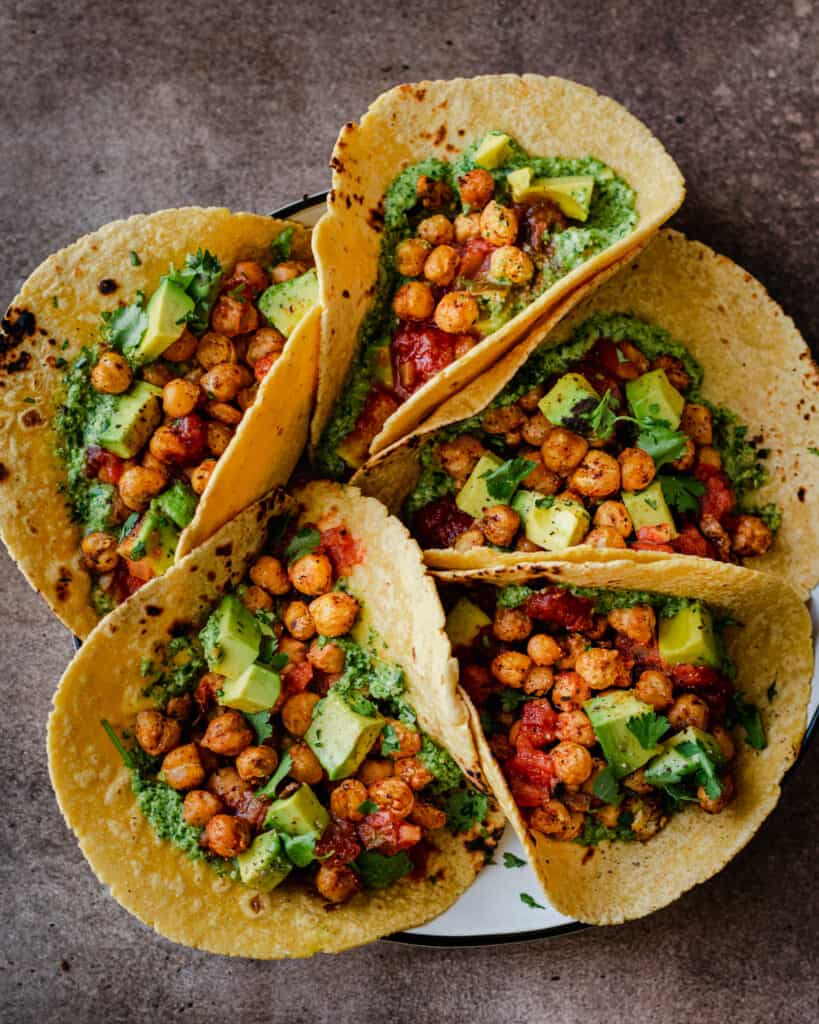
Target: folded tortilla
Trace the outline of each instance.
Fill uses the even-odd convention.
[[[174,846],[158,838],[137,807],[127,772],[99,723],[105,717],[120,732],[148,702],[142,696],[141,660],[163,650],[175,632],[189,625],[200,626],[225,591],[243,578],[261,548],[269,520],[299,506],[279,490],[244,511],[160,578],[152,580],[100,622],[62,677],[48,726],[49,769],[60,807],[97,877],[127,910],[171,940],[222,954],[270,959],[340,951],[419,924],[446,910],[470,884],[484,863],[484,854],[444,830],[435,833],[429,873],[438,881],[403,879],[386,889],[364,891],[331,910],[317,892],[289,879],[267,894],[217,876],[207,864],[193,861]],[[486,788],[469,724],[465,701],[456,688],[457,670],[444,629],[444,617],[432,580],[425,576],[420,553],[401,525],[380,504],[350,488],[314,482],[298,494],[301,521],[343,519],[363,549],[364,559],[345,577],[367,611],[364,627],[377,630],[390,658],[405,668],[407,699],[414,705],[422,729],[446,746],[475,784]],[[502,815],[491,811],[488,824],[491,843],[503,825]]]
[[[84,638],[100,618],[89,602],[91,579],[80,554],[81,535],[59,490],[66,477],[64,466],[54,453],[56,436],[51,425],[58,404],[64,370],[85,346],[98,340],[101,314],[132,300],[138,291],[153,292],[171,262],[183,266],[186,254],[200,248],[210,250],[227,266],[241,258],[268,260],[272,239],[292,226],[294,252],[309,251],[310,233],[303,226],[249,213],[232,213],[226,209],[189,207],[136,216],[109,224],[49,257],[30,276],[10,306],[0,339],[0,386],[4,393],[0,421],[4,439],[0,467],[0,535],[22,572],[67,627]],[[243,420],[197,508],[196,517],[180,538],[178,554],[182,555],[211,534],[231,516],[287,480],[306,441],[316,372],[318,312],[314,309],[291,334],[283,354],[265,378],[253,406]],[[139,253],[139,265],[132,264],[130,252]],[[99,287],[102,280],[108,282],[103,295]]]
[[[668,331],[704,368],[703,394],[714,404],[727,406],[748,426],[748,434],[767,450],[768,483],[753,493],[755,503],[775,502],[782,511],[782,524],[768,553],[747,560],[748,565],[788,578],[805,596],[819,577],[819,520],[814,511],[819,505],[819,458],[816,454],[819,373],[805,342],[792,321],[768,295],[762,285],[731,260],[673,230],[663,230],[645,251],[573,310],[550,333],[533,332],[491,370],[445,404],[413,434],[372,459],[353,478],[359,487],[397,511],[418,481],[421,445],[437,430],[479,413],[497,396],[540,343],[552,347],[565,343],[584,321],[596,313],[628,313]],[[445,570],[516,564],[522,555],[477,548],[462,553],[451,549],[426,551],[427,564]],[[622,550],[577,546],[558,555],[545,552],[525,555],[526,561],[604,561],[626,557]],[[661,553],[634,550],[626,556],[642,563],[676,557]]]
[[[614,924],[643,916],[672,902],[689,889],[718,873],[749,841],[778,802],[782,777],[795,760],[804,735],[813,664],[810,616],[794,590],[770,575],[704,559],[675,556],[661,563],[639,564],[633,560],[581,565],[555,562],[504,569],[435,573],[443,580],[462,583],[482,581],[498,586],[544,579],[577,586],[645,591],[698,598],[743,624],[727,638],[727,650],[737,666],[737,688],[760,708],[767,739],[765,750],[756,750],[739,740],[733,765],[738,783],[738,798],[719,815],[711,817],[693,806],[673,814],[665,828],[648,842],[604,842],[594,848],[548,838],[541,833],[529,833],[507,783],[483,733],[477,711],[471,706],[473,728],[485,771],[498,800],[523,843],[548,899],[560,912],[591,924]],[[767,696],[772,682],[776,684],[775,697]]]

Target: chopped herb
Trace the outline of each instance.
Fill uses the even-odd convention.
[[[509,868],[519,868],[525,866],[527,862],[524,860],[509,852],[505,852],[503,855],[504,867]]]
[[[293,562],[304,556],[313,552],[321,543],[321,534],[317,528],[305,526],[298,530],[288,545],[285,552],[285,557],[288,562]]]
[[[533,590],[527,586],[521,585],[509,585],[500,589],[497,594],[497,606],[504,608],[516,608],[523,604],[526,599],[533,593]]]
[[[532,896],[527,893],[520,893],[520,901],[530,908],[542,909],[546,909],[543,905],[539,904]]]
[[[398,752],[401,748],[400,740],[394,728],[391,724],[387,724],[382,733],[382,740],[380,749],[382,757],[387,757]]]
[[[669,422],[651,415],[647,415],[632,421],[637,424],[638,428],[637,446],[651,455],[657,468],[664,464],[677,460],[685,452],[687,438],[685,434],[672,429]]]
[[[53,308],[58,308],[59,303],[58,302],[58,297],[53,295],[51,300]]]
[[[294,836],[283,834],[281,838],[286,857],[297,867],[305,868],[316,859],[315,853],[316,833],[309,832]]]
[[[521,483],[537,465],[533,460],[517,457],[502,463],[496,470],[490,470],[483,474],[489,496],[502,504],[508,504],[511,500]]]
[[[471,788],[462,787],[457,789],[448,796],[445,806],[447,818],[447,827],[453,834],[469,832],[477,824],[484,820],[488,811],[489,803],[488,797],[483,793]]]
[[[431,773],[435,776],[436,782],[433,784],[438,791],[452,790],[460,786],[462,782],[462,774],[457,764],[448,752],[428,737],[424,735],[418,758]]]
[[[585,421],[587,431],[589,436],[596,438],[605,439],[609,438],[617,421],[617,417],[614,408],[614,396],[608,389],[598,403],[586,413],[581,413],[575,418]]]
[[[60,369],[64,368],[68,365],[68,361],[62,357],[57,357],[55,360],[55,366]]]
[[[359,813],[366,815],[372,814],[378,812],[378,804],[368,799],[366,799],[361,803],[357,809]]]
[[[227,292],[228,295],[240,304],[244,304],[245,300],[245,288],[244,284],[240,284]]]
[[[187,324],[194,333],[202,333],[208,329],[210,314],[217,295],[222,276],[222,268],[218,258],[208,251],[199,249],[195,255],[188,253],[184,267],[177,271],[172,266],[169,272],[162,280],[169,280],[183,289],[194,301],[194,308],[186,317]]]
[[[653,710],[629,719],[626,724],[627,729],[635,736],[643,749],[652,750],[669,728],[669,720],[664,716],[658,715]]]
[[[135,770],[135,764],[130,752],[123,744],[113,728],[105,718],[99,722],[106,733],[117,751],[126,767],[131,770]]]
[[[22,401],[26,404],[36,404],[36,400],[32,397],[24,397]]]
[[[131,265],[135,267],[141,266],[141,262],[140,258],[134,250],[130,250],[129,257]]]
[[[736,724],[740,725],[744,730],[746,734],[745,738],[748,745],[759,750],[765,749],[767,743],[759,709],[751,702],[745,700],[742,692],[736,692],[732,694],[730,703],[726,713],[726,724],[729,728]],[[775,693],[775,680],[773,685]]]
[[[808,452],[816,456],[819,456],[819,447],[814,447],[812,446],[808,448]]]
[[[133,512],[125,521],[120,528],[119,537],[120,542],[124,540],[136,525],[141,515],[137,512]]]
[[[592,792],[594,796],[606,803],[612,805],[618,805],[622,799],[622,794],[612,768],[608,766],[597,774],[592,785]]]
[[[276,790],[278,786],[283,780],[289,772],[293,764],[292,756],[287,752],[282,759],[274,775],[260,789],[256,790],[255,796],[260,797],[264,796],[267,797],[275,798]]]
[[[522,691],[509,687],[499,691],[498,695],[500,702],[501,710],[508,713],[516,710],[523,704],[535,698],[532,696],[528,696]]]
[[[555,499],[555,495],[547,495],[536,499],[534,504],[536,508],[542,508],[546,509],[550,508],[554,505]]]
[[[411,873],[413,869],[413,863],[404,851],[392,856],[383,855],[374,850],[365,850],[352,862],[352,866],[359,876],[363,884],[368,888],[383,888],[392,884],[401,878]]]
[[[658,477],[660,481],[664,497],[669,506],[681,514],[691,513],[696,514],[699,510],[699,499],[705,492],[705,485],[692,477],[669,474],[663,474]]]
[[[256,741],[257,745],[261,745],[264,741],[273,735],[273,728],[270,722],[270,715],[269,711],[262,711],[251,714],[247,713],[244,716],[254,730],[256,737]]]
[[[271,254],[274,265],[289,259],[291,253],[294,228],[290,226],[281,231],[273,240],[271,244]]]
[[[682,755],[697,765],[695,776],[698,785],[703,787],[708,798],[713,800],[718,799],[722,792],[722,785],[717,775],[716,768],[705,747],[699,742],[687,741],[679,744],[675,749]]]
[[[124,305],[113,311],[102,313],[102,332],[104,337],[115,351],[120,352],[128,358],[134,358],[148,325],[148,317],[141,302],[138,301],[130,305]]]
[[[628,812],[621,812],[616,826],[612,828],[605,826],[595,817],[591,815],[586,815],[584,820],[583,831],[574,841],[580,845],[587,846],[594,846],[603,841],[634,841],[636,837],[631,827],[633,820],[633,815]]]

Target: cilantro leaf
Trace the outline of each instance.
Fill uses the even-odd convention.
[[[530,908],[542,909],[546,909],[543,905],[539,904],[532,896],[527,893],[520,893],[520,901]]]
[[[399,751],[401,746],[398,736],[394,728],[391,724],[387,724],[383,729],[381,746],[380,750],[382,757],[386,757]]]
[[[522,691],[509,687],[500,691],[498,695],[500,702],[502,712],[513,712],[519,708],[522,704],[532,699],[534,696],[528,696]]]
[[[244,716],[254,730],[256,737],[256,741],[257,745],[261,745],[263,741],[273,735],[273,729],[270,720],[270,715],[268,711],[261,711],[253,714],[245,713]]]
[[[815,456],[819,456],[819,447],[814,447],[812,446],[807,449],[809,453],[815,455]]]
[[[582,419],[587,426],[589,436],[602,439],[608,439],[613,431],[618,418],[614,408],[614,397],[611,391],[607,390],[596,406],[587,413],[581,414],[578,418]]]
[[[504,867],[509,868],[519,868],[525,866],[527,862],[513,854],[508,852],[503,853]]]
[[[137,267],[141,265],[141,260],[137,253],[132,249],[129,254],[129,259],[132,266]]]
[[[533,460],[517,457],[501,464],[497,469],[488,471],[482,475],[486,482],[487,494],[501,504],[508,504],[511,500],[521,483],[537,465]]]
[[[109,722],[105,718],[99,722],[117,751],[126,767],[130,770],[135,770],[136,766],[130,752],[124,745]]]
[[[592,786],[592,794],[607,804],[616,806],[622,801],[622,794],[612,768],[609,765],[595,776]]]
[[[705,492],[705,485],[692,477],[662,474],[658,478],[661,484],[664,497],[669,507],[682,514],[688,513],[697,514],[699,510],[699,499]]]
[[[404,851],[392,856],[383,855],[374,850],[365,850],[352,862],[352,866],[361,879],[362,883],[368,888],[385,888],[413,871],[413,863]]]
[[[263,796],[275,798],[276,789],[289,772],[293,764],[292,756],[286,752],[273,776],[259,789],[255,791],[255,796],[259,797]]]
[[[517,608],[533,593],[532,589],[527,586],[521,585],[509,585],[500,589],[497,594],[497,606],[503,608]]]
[[[746,743],[755,749],[761,750],[768,746],[759,710],[754,703],[745,700],[742,692],[735,692],[732,696],[726,715],[726,724],[729,728],[738,723],[744,730]]]
[[[358,812],[365,815],[376,813],[378,810],[378,805],[374,802],[366,798],[358,807]]]
[[[134,528],[139,520],[140,516],[139,512],[133,512],[125,521],[122,525],[118,537],[119,541],[122,542]]]
[[[583,846],[594,846],[603,841],[634,841],[636,837],[631,827],[633,820],[633,815],[628,812],[621,812],[618,818],[617,824],[613,829],[603,825],[595,816],[587,814],[584,819],[583,832],[573,841]]]
[[[271,255],[274,264],[288,260],[291,254],[294,229],[291,225],[282,231],[273,240],[271,244]]]
[[[222,277],[222,268],[218,258],[208,251],[199,249],[195,254],[188,254],[183,268],[175,270],[172,265],[168,274],[161,279],[168,280],[182,288],[194,301],[194,308],[186,318],[190,329],[196,333],[201,333],[207,330],[211,311],[217,296]]]
[[[298,530],[288,545],[285,552],[285,557],[288,562],[292,562],[304,556],[313,552],[321,543],[321,534],[317,528],[305,526]]]
[[[148,325],[148,317],[140,301],[131,305],[123,306],[111,312],[102,314],[103,323],[102,334],[112,348],[130,358],[136,352]]]
[[[651,711],[628,719],[626,725],[627,729],[633,734],[644,750],[652,750],[669,728],[669,721],[665,716],[657,715],[656,712]]]
[[[669,422],[651,415],[647,415],[632,421],[637,424],[638,428],[637,446],[648,453],[653,459],[657,468],[666,463],[675,461],[685,452],[687,438],[685,434],[672,429]]]
[[[316,859],[315,852],[316,834],[311,832],[298,835],[281,834],[281,839],[286,857],[297,867],[307,867],[312,861]]]
[[[486,795],[474,789],[465,787],[456,790],[450,794],[446,802],[445,809],[447,817],[447,827],[453,833],[469,832],[474,825],[484,820],[489,809],[489,801]]]
[[[679,744],[675,749],[682,755],[697,765],[695,776],[697,783],[704,788],[706,794],[711,800],[719,798],[722,792],[722,785],[718,777],[715,766],[708,754],[706,748],[699,742],[687,741]]]

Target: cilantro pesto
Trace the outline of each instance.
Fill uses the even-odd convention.
[[[342,477],[363,462],[371,442],[389,416],[420,387],[480,341],[498,331],[567,274],[629,233],[637,223],[634,191],[605,164],[591,156],[580,159],[529,156],[514,139],[499,132],[490,132],[451,162],[431,157],[400,172],[384,196],[384,222],[374,298],[359,330],[357,353],[318,451],[318,464],[329,476]]]

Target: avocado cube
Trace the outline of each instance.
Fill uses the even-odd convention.
[[[709,759],[716,765],[720,766],[725,763],[725,757],[716,739],[712,735],[692,726],[673,736],[665,742],[663,751],[645,767],[645,780],[651,785],[660,787],[667,784],[677,783],[699,769],[700,761],[681,752],[678,748],[685,743],[699,743],[705,750]]]
[[[670,737],[664,744],[667,750],[671,750],[687,742],[695,742],[703,746],[710,760],[718,766],[724,765],[726,760],[722,749],[714,736],[694,726],[689,726],[684,730]]]
[[[169,488],[154,499],[152,503],[164,516],[173,521],[180,530],[185,528],[193,519],[198,501],[196,494],[187,486],[183,482],[178,480]]]
[[[450,611],[446,618],[445,628],[452,647],[467,646],[471,645],[482,629],[491,625],[491,619],[475,604],[467,598],[460,598]]]
[[[303,783],[293,794],[286,798],[277,800],[270,805],[265,820],[265,827],[271,827],[290,836],[312,834],[321,835],[329,824],[330,820],[328,812],[315,795],[309,785]]]
[[[281,680],[278,673],[257,662],[247,667],[240,675],[226,680],[223,685],[219,703],[249,714],[253,714],[270,709],[276,703],[281,691]]]
[[[151,362],[159,358],[166,349],[181,336],[185,328],[188,316],[194,309],[194,301],[179,284],[164,278],[148,303],[146,309],[148,324],[135,354],[136,358],[143,363]]]
[[[271,285],[263,293],[258,302],[259,309],[269,322],[287,338],[291,335],[293,331],[302,319],[318,303],[318,285],[316,269],[312,268],[303,274],[281,283]]]
[[[631,519],[635,532],[642,527],[666,524],[670,526],[672,539],[678,535],[672,514],[665,499],[660,481],[656,478],[649,486],[641,491],[635,492],[622,491],[621,496]]]
[[[138,381],[127,393],[117,396],[111,396],[102,405],[92,432],[94,443],[124,459],[131,458],[143,447],[162,420],[161,389],[144,381]]]
[[[270,891],[282,882],[290,872],[292,866],[285,856],[280,836],[274,831],[267,831],[257,836],[249,848],[235,857],[242,883],[263,892]]]
[[[156,576],[162,575],[173,565],[180,534],[173,524],[159,512],[153,502],[141,520],[137,531],[127,543],[127,558],[135,562],[144,558],[148,560]]]
[[[487,133],[474,151],[472,159],[476,166],[490,170],[495,169],[503,165],[512,156],[511,139],[506,133],[496,130]]]
[[[321,764],[332,782],[352,775],[362,762],[380,734],[385,722],[381,715],[369,716],[362,715],[352,709],[332,687],[328,694],[315,708],[311,725],[305,737],[306,742]]]
[[[672,430],[676,430],[679,425],[686,400],[669,381],[664,369],[660,368],[644,374],[637,378],[626,383],[626,394],[628,403],[637,419],[644,419],[648,417],[667,422]]]
[[[660,657],[668,664],[706,665],[717,668],[721,665],[720,645],[714,630],[713,618],[708,608],[699,601],[692,601],[670,618],[661,618],[658,631]]]
[[[518,493],[513,501],[513,507],[517,510],[523,521],[525,536],[533,543],[549,552],[558,552],[581,543],[588,532],[590,525],[590,517],[583,505],[570,499],[557,498],[548,506],[538,506],[537,502],[544,496],[525,491]]]
[[[528,193],[533,179],[533,173],[531,167],[521,167],[508,172],[506,176],[507,183],[511,193],[513,201],[518,202],[523,202],[528,197]]]
[[[581,374],[573,372],[562,375],[553,388],[538,402],[538,407],[547,420],[556,425],[561,425],[570,421],[577,404],[591,400],[596,404],[600,397],[585,377]]]
[[[486,475],[497,469],[503,464],[503,460],[491,453],[485,453],[479,460],[463,487],[456,496],[456,504],[459,508],[475,518],[479,518],[483,513],[484,509],[498,503],[488,494]]]
[[[539,200],[548,200],[556,204],[567,217],[583,222],[587,220],[596,179],[591,175],[556,177],[534,177],[531,167],[523,167],[507,173],[507,182],[515,202],[533,202]]]
[[[651,706],[639,700],[631,692],[620,690],[601,695],[584,702],[584,706],[604,755],[616,778],[620,779],[640,768],[652,758],[661,752],[662,748],[658,745],[646,750],[627,727],[628,722],[634,718],[654,711]]]
[[[391,349],[388,343],[383,346],[378,348],[373,351],[372,360],[372,375],[374,380],[378,381],[388,388],[392,388],[394,384],[394,375],[391,354]]]
[[[199,634],[210,670],[231,678],[240,676],[258,657],[261,640],[261,631],[258,622],[235,594],[229,594],[224,597]]]

